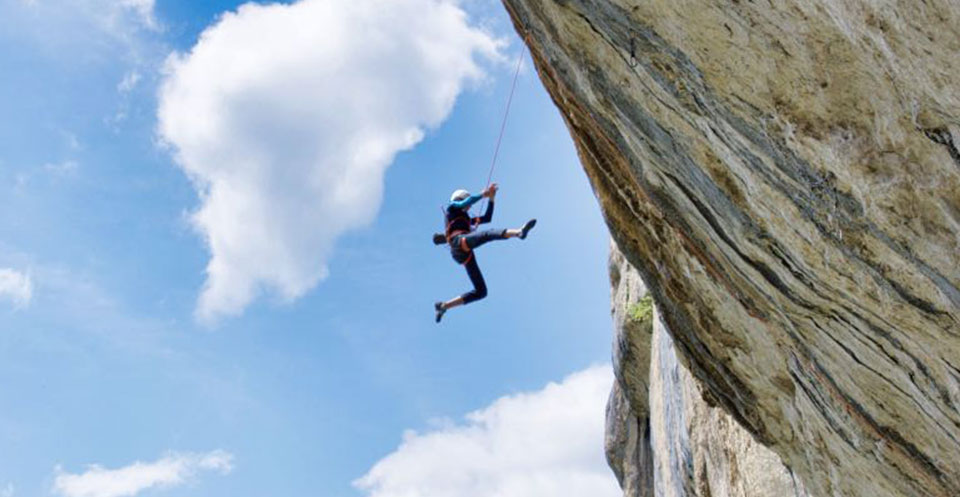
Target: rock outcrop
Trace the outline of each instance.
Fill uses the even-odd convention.
[[[659,317],[655,315],[652,349],[650,404],[651,410],[651,427],[657,497],[808,497],[804,486],[782,462],[778,455],[755,441],[752,436],[722,409],[709,406],[702,398],[700,389],[691,374],[678,363],[673,342]]]
[[[629,262],[640,271],[674,340],[680,362],[691,372],[711,404],[722,407],[759,442],[776,452],[815,496],[960,496],[960,106],[960,0],[502,0],[532,53],[539,74],[567,123],[612,234]]]
[[[612,310],[614,325],[613,356],[613,367],[616,379],[611,392],[606,411],[606,433],[605,446],[608,463],[614,472],[626,497],[649,497],[654,495],[653,458],[651,443],[649,399],[652,337],[654,328],[652,302],[639,274],[625,259],[615,245],[611,244],[609,271],[612,290]]]
[[[775,453],[755,442],[750,434],[720,408],[709,406],[702,398],[700,389],[690,373],[678,362],[672,341],[650,300],[639,274],[613,245],[610,260],[610,274],[612,289],[612,308],[615,328],[613,362],[616,379],[608,402],[606,449],[608,460],[618,478],[625,497],[707,497],[807,497],[803,487]]]

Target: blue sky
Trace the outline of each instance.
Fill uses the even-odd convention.
[[[465,272],[428,239],[441,226],[440,207],[454,188],[482,188],[520,45],[498,1],[459,1],[467,20],[435,35],[457,37],[475,67],[423,62],[437,77],[421,82],[414,63],[386,67],[364,43],[383,38],[386,48],[405,47],[407,31],[375,22],[320,39],[358,50],[343,67],[302,81],[339,82],[337,87],[282,88],[297,75],[256,74],[262,64],[243,69],[255,84],[244,89],[257,113],[239,141],[191,141],[215,110],[199,112],[182,104],[221,90],[223,73],[200,61],[201,33],[229,32],[220,15],[235,11],[241,2],[0,0],[0,177],[0,434],[0,496],[204,495],[209,496],[384,496],[398,488],[388,472],[397,464],[435,465],[437,460],[414,458],[415,448],[466,431],[514,437],[506,426],[541,426],[588,471],[604,471],[599,423],[585,431],[596,447],[560,430],[572,425],[543,415],[545,410],[602,418],[596,384],[607,382],[610,325],[606,229],[562,119],[525,60],[494,179],[501,184],[493,226],[518,226],[531,216],[541,221],[529,239],[486,245],[477,255],[491,291],[487,300],[449,312],[440,326],[433,322],[432,303],[469,289]],[[334,152],[342,123],[405,139],[411,126],[423,134],[346,174],[365,185],[341,204],[314,204],[314,198],[343,191],[313,180],[341,163]],[[257,248],[259,225],[210,194],[237,177],[266,178],[253,194],[267,206],[262,225],[277,237],[258,252],[233,253]],[[303,50],[265,24],[276,5],[235,16],[234,32],[257,29],[267,62]],[[302,90],[321,118],[332,101],[357,110],[372,102],[372,113],[337,113],[330,122],[287,122],[282,108]],[[251,293],[236,300],[216,293],[205,315],[203,296],[213,281],[207,266],[218,257],[226,261],[222,289],[249,284]],[[110,493],[95,485],[147,468],[166,474],[168,478]],[[240,170],[236,164],[280,143],[290,147],[268,157],[309,158],[300,169],[269,158]],[[164,129],[158,116],[164,101],[189,122]],[[365,489],[352,484],[384,460],[382,479]],[[175,79],[192,97],[181,101],[163,94],[164,85]],[[209,204],[227,213],[198,223],[196,214]],[[233,52],[208,36],[211,61]],[[547,384],[565,391],[590,392],[591,397],[555,394]],[[376,16],[375,8],[351,13],[346,19]],[[528,464],[550,474],[531,449]],[[222,251],[207,243],[220,235],[227,241]],[[515,424],[488,421],[500,412]],[[322,30],[329,18],[308,19]],[[239,150],[229,161],[209,160]],[[446,495],[423,487],[418,495]],[[450,85],[425,88],[446,77]],[[194,67],[198,75],[176,80]],[[453,100],[433,99],[447,90]],[[458,446],[437,442],[457,455]],[[365,95],[387,89],[385,98]],[[396,119],[396,129],[378,127]]]

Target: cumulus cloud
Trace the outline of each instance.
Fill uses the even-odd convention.
[[[18,308],[27,306],[32,299],[33,293],[33,285],[31,277],[27,274],[8,268],[0,268],[0,300],[6,300],[14,306]]]
[[[119,497],[134,496],[151,488],[175,486],[186,482],[202,471],[216,471],[227,475],[232,469],[232,455],[220,450],[204,454],[172,454],[150,463],[137,462],[118,469],[106,469],[97,465],[91,465],[85,472],[77,474],[67,473],[58,468],[53,487],[54,492],[65,497]]]
[[[287,301],[300,297],[327,275],[327,265],[335,240],[344,233],[372,222],[380,206],[384,173],[396,154],[419,143],[427,129],[437,126],[447,117],[464,86],[485,76],[479,60],[499,58],[499,42],[470,24],[464,12],[451,0],[358,0],[346,1],[302,0],[293,4],[245,4],[206,30],[189,53],[171,55],[158,99],[159,136],[173,149],[176,162],[194,182],[202,204],[190,218],[211,251],[206,282],[198,302],[197,315],[202,321],[239,313],[256,297],[267,290]]]
[[[378,462],[366,475],[353,483],[369,497],[551,497],[566,495],[601,497],[622,495],[612,473],[607,467],[603,452],[604,408],[613,378],[609,365],[574,373],[558,384],[552,382],[540,391],[501,398],[487,408],[468,414],[463,423],[421,434],[407,433],[401,446],[394,452]]]

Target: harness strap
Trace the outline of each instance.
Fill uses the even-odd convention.
[[[469,233],[469,231],[463,230],[458,230],[449,233],[446,238],[447,238],[447,243],[450,244],[452,243],[452,240],[455,236]]]
[[[463,265],[467,264],[474,256],[474,252],[469,246],[465,237],[461,237],[459,241],[459,247],[463,252],[468,254],[468,257],[462,262],[459,264]],[[467,231],[458,231],[451,234],[451,239],[456,236],[468,233]],[[448,241],[448,242],[453,247],[453,243]]]
[[[467,233],[470,231],[460,230],[451,232],[450,229],[453,224],[463,218],[467,220],[468,226],[472,226],[473,225],[470,218],[466,215],[462,215],[454,218],[449,221],[446,226],[445,230],[447,242],[449,245],[453,237],[459,234]]]
[[[469,246],[465,237],[460,237],[460,247],[463,252],[468,253],[468,257],[460,264],[463,265],[467,264],[474,256],[474,252]]]

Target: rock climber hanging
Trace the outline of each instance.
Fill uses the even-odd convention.
[[[456,262],[464,266],[474,288],[470,291],[448,301],[435,303],[436,322],[440,322],[445,312],[450,308],[471,303],[484,298],[487,294],[487,288],[476,258],[475,249],[490,241],[512,238],[525,239],[529,232],[536,225],[536,219],[531,219],[520,229],[492,229],[477,231],[477,225],[491,222],[494,209],[494,200],[499,186],[495,183],[488,186],[480,195],[473,195],[462,189],[454,191],[445,210],[446,229],[444,234],[434,234],[434,243],[438,245],[446,243],[450,246],[451,255]],[[488,199],[485,213],[480,217],[470,217],[469,208],[484,197]]]
[[[491,183],[516,86],[516,85],[527,46],[523,45],[504,112],[486,184],[489,185],[478,195],[471,195],[468,191],[461,189],[454,191],[444,212],[446,226],[444,234],[434,234],[433,240],[436,245],[448,244],[454,261],[464,266],[474,287],[472,290],[448,301],[435,303],[436,322],[440,322],[444,314],[448,309],[483,299],[487,294],[487,288],[476,258],[475,249],[490,241],[512,238],[525,239],[529,232],[536,225],[536,219],[532,219],[518,229],[508,229],[476,231],[477,225],[488,223],[492,220],[494,201],[498,188],[497,183]],[[481,217],[470,217],[469,208],[484,197],[488,199],[486,210]]]

